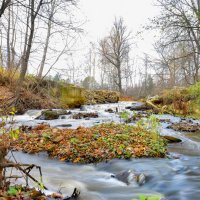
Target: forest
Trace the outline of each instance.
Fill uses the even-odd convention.
[[[166,200],[199,199],[200,193],[200,33],[200,0],[144,0],[138,1],[102,0],[0,0],[0,199],[7,200],[45,199],[78,200]]]

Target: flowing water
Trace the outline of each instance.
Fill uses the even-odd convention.
[[[200,199],[200,133],[183,133],[165,128],[169,125],[166,123],[162,123],[161,134],[174,136],[181,139],[182,143],[169,145],[168,152],[175,152],[175,156],[171,158],[161,159],[133,159],[128,161],[126,160],[112,160],[106,163],[82,165],[72,164],[49,159],[45,153],[37,155],[31,155],[18,152],[14,152],[14,155],[17,160],[22,163],[30,163],[38,165],[42,167],[43,176],[44,182],[50,191],[55,191],[60,190],[65,195],[70,195],[75,187],[81,191],[80,199],[87,200],[130,200],[134,198],[138,198],[139,194],[155,195],[156,194],[163,194],[170,200],[195,200]],[[79,126],[85,126],[89,127],[96,124],[113,121],[118,122],[124,121],[117,114],[105,112],[105,109],[111,108],[114,110],[124,111],[126,106],[132,105],[132,103],[122,102],[117,104],[109,104],[89,106],[85,106],[85,111],[81,111],[78,109],[72,110],[73,113],[84,112],[96,112],[99,114],[99,118],[91,119],[83,119],[79,120],[71,119],[69,115],[63,116],[57,120],[35,120],[36,116],[40,115],[41,111],[35,110],[31,110],[23,115],[14,117],[14,126],[27,125],[34,126],[42,122],[46,122],[55,127],[61,127],[67,124],[72,124],[71,128],[75,128]],[[117,174],[123,171],[127,171],[132,170],[137,172],[144,173],[146,177],[146,183],[142,185],[139,185],[133,181],[128,185],[110,176],[113,174]],[[168,115],[157,116],[163,119],[169,119],[173,122],[178,122],[182,119]],[[38,172],[33,170],[32,175],[35,177],[39,177]],[[200,123],[200,121],[194,121],[194,123]],[[137,102],[134,106],[138,106]]]

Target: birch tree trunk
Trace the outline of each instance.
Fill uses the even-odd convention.
[[[10,70],[11,66],[11,62],[10,64],[11,59],[10,46],[10,29],[11,17],[11,13],[10,8],[9,6],[8,13],[8,21],[7,36],[7,69]]]
[[[52,20],[54,15],[55,7],[55,0],[52,0],[51,3],[50,7],[51,6],[50,14],[48,20],[47,34],[46,37],[45,45],[43,53],[42,60],[40,64],[40,67],[38,75],[39,78],[42,78],[42,75],[46,59],[46,57],[49,45],[51,33],[52,25]]]
[[[20,88],[23,82],[27,71],[29,59],[31,51],[31,50],[33,39],[35,28],[35,20],[38,14],[43,2],[43,0],[40,0],[38,4],[36,11],[35,8],[35,1],[33,0],[29,0],[31,1],[30,4],[31,15],[30,16],[30,35],[29,33],[27,48],[22,57],[22,59],[20,75],[18,83],[18,88]]]

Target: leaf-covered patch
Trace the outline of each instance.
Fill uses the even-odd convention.
[[[115,158],[129,159],[135,157],[164,157],[166,152],[166,145],[163,139],[159,135],[155,138],[155,133],[146,130],[142,127],[136,126],[132,126],[125,124],[120,124],[111,123],[107,124],[103,124],[89,128],[80,127],[76,129],[63,129],[51,128],[47,126],[43,126],[43,129],[39,129],[37,128],[33,129],[31,133],[20,133],[19,138],[12,143],[12,148],[16,150],[21,150],[25,152],[32,153],[37,153],[43,151],[47,151],[50,157],[59,158],[60,160],[72,162],[77,163],[86,163],[99,162],[109,160]]]
[[[53,200],[55,199],[59,200],[66,199],[73,199],[72,197],[78,197],[80,193],[77,189],[74,189],[74,191],[71,197],[64,197],[59,193],[52,193],[48,195],[43,194],[43,190],[38,190],[34,188],[31,188],[20,185],[13,185],[11,186],[7,187],[9,188],[0,189],[0,199],[3,200],[27,200],[31,199],[38,200],[45,200],[49,199]]]
[[[8,186],[10,187],[6,190],[0,190],[0,199],[4,200],[5,199],[13,200],[18,199],[46,199],[45,195],[40,191],[38,191],[34,188],[30,188],[24,187],[21,185],[15,185],[11,186]]]

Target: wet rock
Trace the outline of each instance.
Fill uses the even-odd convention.
[[[167,158],[172,159],[180,159],[181,155],[177,153],[174,153],[170,152],[169,154],[168,152]]]
[[[168,135],[164,136],[161,136],[169,143],[177,143],[182,142],[182,140],[178,138],[176,138],[172,136],[166,136]]]
[[[23,125],[19,127],[19,130],[22,132],[28,132],[32,130],[32,127],[30,126]]]
[[[198,124],[189,123],[183,122],[179,122],[181,123],[176,123],[169,126],[167,127],[170,128],[176,131],[192,132],[196,132],[200,131],[200,125]]]
[[[153,108],[151,106],[144,104],[141,105],[133,106],[129,109],[132,111],[143,111],[150,110]]]
[[[68,127],[72,127],[72,124],[59,124],[61,125],[57,125],[56,127],[67,128]]]
[[[105,112],[112,113],[114,113],[114,110],[110,108],[108,109],[106,109]]]
[[[125,109],[131,109],[132,107],[133,106],[129,106],[125,107]]]
[[[60,116],[60,119],[66,119],[66,116],[62,115],[64,116]]]
[[[182,121],[185,121],[187,123],[192,123],[194,122],[190,119],[182,119]]]
[[[86,107],[82,105],[80,108],[80,111],[87,111],[87,108]]]
[[[164,123],[170,123],[171,122],[170,119],[159,119],[159,122]]]
[[[143,185],[146,181],[146,178],[144,174],[143,173],[139,174],[137,177],[136,175],[137,181],[137,182],[139,185]]]
[[[71,111],[67,112],[69,111],[63,110],[46,110],[42,111],[41,115],[35,119],[44,120],[51,120],[58,119],[60,115],[67,115],[71,114]]]
[[[139,113],[141,112],[137,113],[130,117],[129,119],[125,120],[125,123],[132,123],[141,119],[142,118],[146,118],[150,116],[150,113],[142,112],[143,113]]]
[[[138,173],[131,171],[133,170],[129,170],[127,171],[123,171],[115,175],[110,176],[119,180],[127,184],[128,185],[132,183],[133,182],[135,182],[139,184],[140,185],[144,184],[146,181],[146,176],[142,173]]]
[[[98,118],[98,113],[77,113],[73,115],[72,118],[75,119],[83,119],[86,118],[84,119],[93,118]]]

